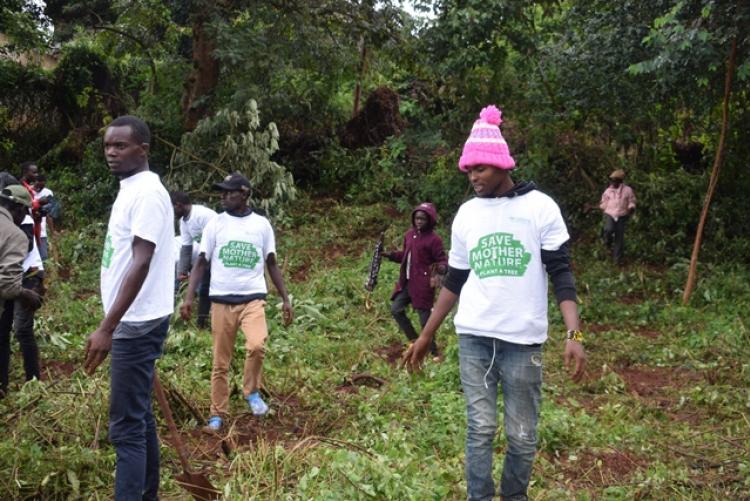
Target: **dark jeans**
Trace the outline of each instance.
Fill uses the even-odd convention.
[[[207,327],[211,303],[209,298],[210,282],[210,267],[207,266],[198,288],[198,297],[199,301],[198,305],[197,324],[198,328],[203,328]]]
[[[42,261],[46,261],[48,258],[48,238],[46,237],[40,237],[40,244],[38,249],[41,257]]]
[[[13,328],[19,344],[23,359],[26,381],[40,377],[39,351],[34,334],[34,310],[29,308],[17,300],[6,300],[0,320],[0,395],[4,395],[8,389],[11,350],[10,345],[10,333]],[[40,273],[23,279],[23,287],[41,292],[44,274]]]
[[[156,359],[160,357],[169,326],[169,316],[155,328],[139,337],[124,339],[113,339],[111,355],[111,381],[109,437],[116,450],[115,501],[158,500],[159,475],[159,444],[154,416],[151,405],[151,397]]]
[[[607,248],[611,248],[613,258],[618,265],[622,261],[624,253],[624,237],[625,227],[629,216],[627,215],[618,217],[617,222],[610,215],[604,214],[604,226],[602,232],[604,243]]]
[[[410,341],[414,341],[418,338],[418,334],[415,330],[411,322],[406,314],[406,307],[412,302],[406,286],[406,284],[403,289],[397,293],[391,305],[391,314],[401,329]],[[422,309],[414,308],[418,315],[422,329],[429,318],[431,311],[428,309]],[[431,346],[431,353],[436,356],[438,352],[435,338],[433,338]]]

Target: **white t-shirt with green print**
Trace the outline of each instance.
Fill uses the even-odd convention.
[[[215,211],[202,205],[192,204],[190,213],[187,218],[180,218],[179,225],[180,229],[181,243],[184,246],[190,246],[201,241],[202,237],[202,233],[207,223],[217,215]]]
[[[535,190],[524,195],[508,198],[474,198],[461,206],[453,222],[449,263],[452,268],[472,270],[460,293],[459,304],[454,322],[457,333],[496,338],[518,344],[535,344],[544,342],[547,338],[548,318],[547,274],[541,261],[541,249],[555,251],[570,238],[558,206],[549,196]]]
[[[174,309],[174,266],[173,241],[174,237],[173,210],[169,195],[157,174],[145,171],[121,180],[118,194],[111,211],[101,264],[101,294],[105,315],[111,308],[132,261],[132,244],[135,237],[154,243],[155,248],[146,278],[138,294],[121,320],[127,322],[138,322],[156,319],[172,314]]]
[[[265,259],[268,255],[276,252],[274,232],[268,219],[254,212],[247,216],[241,217],[232,216],[224,212],[211,219],[203,230],[200,251],[210,263],[211,275],[209,296],[267,294],[267,287],[264,274]]]

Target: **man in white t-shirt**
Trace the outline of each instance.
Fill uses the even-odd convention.
[[[109,437],[116,450],[115,500],[158,500],[159,472],[159,445],[151,403],[156,358],[160,357],[174,307],[173,275],[174,271],[173,244],[173,212],[168,193],[157,175],[149,170],[148,157],[150,138],[149,128],[141,119],[131,116],[116,118],[107,128],[104,137],[104,153],[111,172],[120,179],[120,188],[111,211],[101,264],[101,295],[105,315],[99,327],[87,338],[84,369],[90,375],[112,351]]]
[[[576,382],[583,376],[585,361],[576,303],[576,292],[567,251],[568,234],[558,206],[550,197],[538,191],[532,183],[514,183],[509,174],[515,163],[499,130],[501,112],[494,106],[487,106],[474,125],[459,162],[460,171],[466,172],[477,196],[461,206],[453,222],[448,274],[432,313],[420,336],[404,355],[405,362],[412,370],[419,367],[438,328],[458,300],[459,306],[453,322],[459,337],[459,356],[461,380],[467,408],[466,477],[469,501],[490,501],[497,494],[492,476],[493,442],[497,428],[498,386],[502,387],[505,431],[508,444],[499,494],[504,500],[525,500],[536,450],[536,432],[541,400],[542,366],[542,344],[547,340],[547,274],[552,279],[555,294],[568,332],[564,352],[565,363],[574,362],[573,378]]]
[[[248,206],[250,183],[243,175],[235,173],[226,177],[223,182],[215,184],[214,188],[222,191],[222,201],[225,211],[214,218],[204,228],[199,257],[191,273],[189,286],[180,310],[183,319],[188,320],[191,316],[193,300],[198,283],[209,261],[211,267],[210,294],[211,302],[211,324],[213,339],[213,365],[211,381],[211,412],[206,429],[213,431],[220,430],[229,410],[228,372],[233,352],[237,329],[241,328],[245,336],[246,357],[244,365],[243,394],[254,415],[265,415],[269,409],[260,394],[262,365],[265,352],[265,341],[268,333],[264,309],[268,292],[264,274],[265,267],[283,301],[283,314],[285,326],[292,322],[293,312],[281,272],[276,261],[275,235],[269,221]]]
[[[175,217],[179,218],[181,245],[177,276],[178,280],[182,281],[187,279],[193,263],[193,245],[200,244],[204,228],[208,222],[216,216],[216,212],[205,206],[192,203],[189,196],[184,192],[177,191],[169,193],[174,210]],[[210,306],[209,294],[210,270],[210,265],[204,273],[198,289],[199,299],[197,322],[198,328],[206,328]]]

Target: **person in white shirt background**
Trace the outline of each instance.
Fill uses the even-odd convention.
[[[190,271],[195,260],[192,256],[195,244],[200,244],[204,228],[208,222],[216,216],[216,212],[209,208],[198,204],[193,204],[188,194],[180,191],[170,192],[170,198],[174,209],[175,217],[179,219],[181,246],[177,274],[178,281],[184,281],[188,279]],[[210,265],[208,265],[202,277],[198,289],[199,300],[197,320],[197,326],[202,329],[207,326],[210,307],[209,293],[210,273]]]
[[[38,174],[33,186],[35,192],[34,199],[40,202],[41,217],[41,227],[39,253],[42,261],[46,261],[48,257],[48,235],[54,231],[54,221],[48,210],[50,206],[50,202],[55,194],[46,186],[46,176],[43,174]]]

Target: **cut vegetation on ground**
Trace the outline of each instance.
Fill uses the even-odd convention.
[[[372,245],[383,226],[395,218],[386,205],[348,206],[327,201],[304,201],[278,232],[279,251],[297,315],[293,326],[283,329],[275,296],[268,305],[271,334],[265,365],[266,392],[273,411],[264,419],[253,418],[240,399],[242,346],[238,341],[232,377],[232,416],[222,434],[209,435],[200,430],[209,408],[210,334],[175,320],[159,368],[194,470],[207,474],[228,499],[316,499],[461,500],[465,495],[463,472],[465,413],[458,374],[456,340],[449,323],[438,335],[446,357],[442,364],[428,362],[423,373],[411,376],[396,364],[405,343],[389,315],[388,300],[398,267],[384,262],[371,311],[364,308],[364,286]],[[745,313],[750,305],[750,272],[722,265],[702,273],[704,297],[691,307],[681,306],[679,290],[685,271],[681,265],[664,268],[630,263],[618,270],[599,257],[596,244],[576,242],[573,248],[589,357],[588,378],[580,385],[571,384],[561,364],[562,326],[555,309],[545,356],[545,383],[539,444],[530,493],[532,499],[744,499],[750,490],[750,337]],[[0,401],[0,489],[6,499],[109,499],[113,491],[114,451],[107,439],[108,365],[89,379],[80,368],[83,341],[101,316],[96,290],[100,234],[88,227],[85,234],[67,229],[53,259],[49,299],[36,318],[44,364],[44,381],[22,385],[21,359],[14,355],[10,397]],[[161,417],[163,499],[188,499],[173,478],[181,469]],[[506,445],[501,433],[497,439],[497,459],[501,459]],[[385,239],[398,240],[398,232],[390,229]]]

